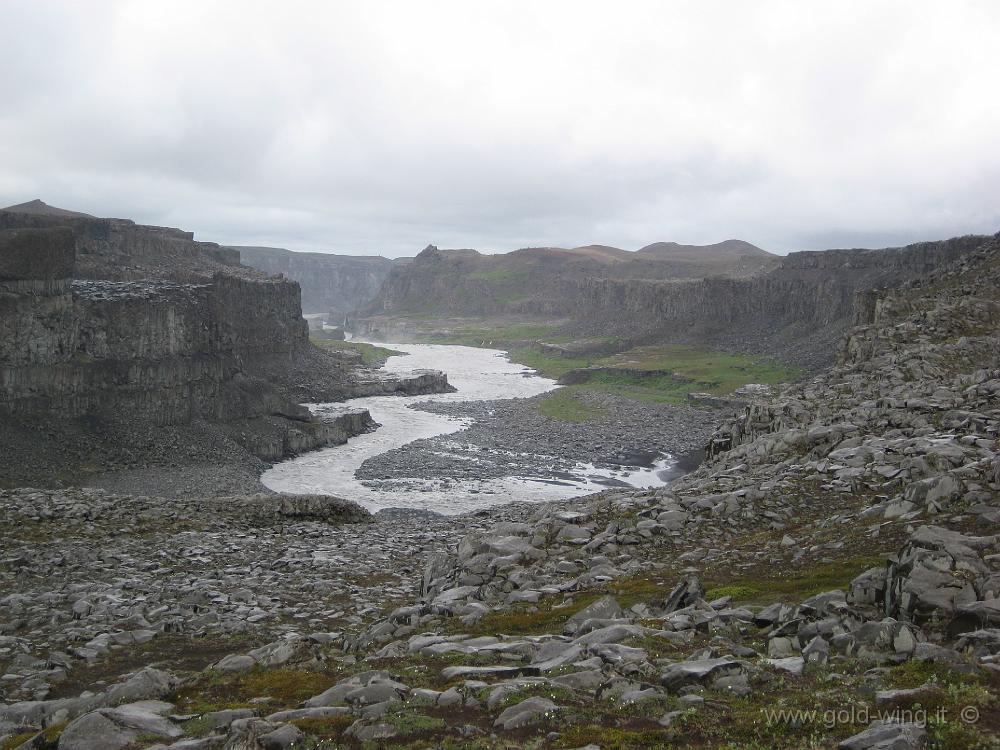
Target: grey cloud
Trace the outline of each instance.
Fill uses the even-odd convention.
[[[59,2],[5,3],[0,10],[0,67],[5,73],[0,109],[0,204],[39,198],[69,208],[194,229],[205,240],[355,253],[413,254],[428,242],[503,251],[526,245],[611,244],[632,249],[657,239],[704,243],[737,236],[776,251],[840,245],[870,246],[1000,229],[1000,107],[991,94],[1000,82],[992,51],[1000,23],[1000,7],[993,3],[847,2],[829,6],[775,1],[691,3],[492,2],[470,3]]]

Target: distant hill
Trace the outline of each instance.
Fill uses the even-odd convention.
[[[708,245],[687,245],[674,242],[659,242],[648,245],[637,251],[637,255],[669,260],[734,259],[748,257],[773,257],[772,254],[746,241],[734,239]]]
[[[38,199],[34,200],[0,209],[0,211],[67,218],[97,218],[92,215],[51,206]]]

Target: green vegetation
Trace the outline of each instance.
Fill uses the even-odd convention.
[[[366,367],[375,368],[382,367],[390,356],[401,355],[406,353],[363,342],[333,340],[318,338],[311,338],[312,343],[322,348],[338,351],[353,351],[360,352],[362,362]]]
[[[492,270],[480,271],[470,273],[467,278],[473,280],[479,280],[491,282],[500,282],[513,281],[525,278],[526,274],[524,271],[516,271],[509,269],[496,269]]]
[[[678,747],[674,741],[662,728],[636,727],[618,727],[596,724],[583,724],[566,728],[557,740],[556,748],[577,748],[596,743],[603,750],[640,750]]]
[[[760,590],[751,586],[739,585],[727,585],[710,589],[706,591],[706,600],[711,601],[727,596],[731,597],[735,600],[748,601],[760,595]]]
[[[506,325],[460,325],[447,333],[432,333],[421,338],[429,343],[462,345],[476,347],[503,348],[507,349],[528,341],[543,340],[554,343],[570,341],[572,337],[560,336],[556,334],[557,326],[540,324],[510,324]]]
[[[534,369],[544,376],[558,379],[570,371],[591,367],[608,368],[590,374],[582,384],[573,387],[592,391],[612,393],[639,400],[666,403],[682,403],[690,392],[705,392],[715,395],[724,395],[747,383],[773,384],[793,380],[802,374],[798,369],[761,358],[702,349],[684,345],[669,345],[637,348],[618,354],[589,358],[563,358],[550,356],[530,347],[517,348],[510,352],[511,359]]]
[[[563,388],[544,399],[538,404],[538,411],[543,415],[560,421],[577,422],[599,421],[605,419],[608,415],[607,411],[600,407],[587,404],[580,400],[573,389]]]
[[[544,354],[535,347],[524,346],[509,350],[509,356],[512,361],[530,367],[546,377],[557,379],[572,370],[585,368],[593,364],[595,360],[579,357],[557,357]]]
[[[446,725],[445,721],[439,717],[429,716],[419,713],[417,707],[403,706],[389,712],[385,718],[400,734],[406,735],[443,729]]]
[[[10,736],[0,744],[0,750],[12,750],[20,746],[36,735],[35,730],[26,732]]]
[[[705,392],[715,395],[726,395],[747,382],[772,384],[795,379],[801,374],[798,370],[775,362],[747,356],[705,350],[685,346],[640,347],[620,354],[591,358],[550,356],[532,347],[519,347],[510,351],[511,360],[532,368],[547,377],[559,379],[571,371],[592,367],[609,368],[588,373],[581,383],[565,387],[539,404],[539,411],[547,416],[567,421],[589,421],[600,417],[599,408],[585,404],[576,395],[581,392],[607,393],[641,401],[660,403],[685,403],[690,392]]]
[[[185,713],[203,713],[217,710],[250,707],[250,699],[266,696],[272,699],[271,705],[278,707],[292,707],[330,687],[339,677],[330,673],[290,669],[267,670],[258,668],[243,674],[223,674],[206,671],[193,682],[186,685],[171,697],[171,701],[183,707]]]
[[[291,722],[308,735],[323,739],[338,739],[343,732],[356,721],[356,717],[350,714],[341,716],[319,717],[298,719]]]
[[[730,595],[736,601],[742,603],[769,603],[777,601],[796,603],[816,594],[837,589],[846,589],[852,580],[866,569],[883,565],[885,559],[875,556],[863,555],[833,562],[813,564],[802,568],[775,568],[771,566],[741,574],[729,580],[719,581],[706,592],[709,599]]]

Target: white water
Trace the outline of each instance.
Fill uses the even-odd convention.
[[[659,474],[671,464],[668,456],[651,468],[613,472],[580,462],[567,480],[556,483],[529,477],[480,480],[394,480],[397,489],[376,489],[363,485],[354,474],[365,460],[413,441],[460,431],[469,421],[408,408],[410,404],[429,400],[451,402],[531,397],[556,388],[555,381],[538,376],[525,367],[509,362],[502,351],[450,345],[385,345],[408,354],[389,358],[385,369],[403,374],[419,369],[443,369],[458,392],[408,397],[384,396],[355,399],[345,403],[309,405],[316,413],[366,407],[380,427],[374,432],[354,437],[345,445],[318,450],[278,464],[264,474],[260,480],[271,490],[289,493],[331,494],[353,500],[373,511],[389,507],[415,508],[455,514],[516,500],[551,500],[582,495],[606,488],[610,480],[637,487],[662,485]]]

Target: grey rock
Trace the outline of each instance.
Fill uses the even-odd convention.
[[[922,727],[913,723],[900,723],[876,721],[869,727],[863,731],[841,742],[838,746],[841,750],[914,750],[925,747],[927,742],[927,733]]]
[[[552,716],[559,711],[559,707],[549,699],[538,697],[532,697],[509,707],[502,712],[494,722],[494,726],[507,730],[516,729],[531,724],[538,723]]]

